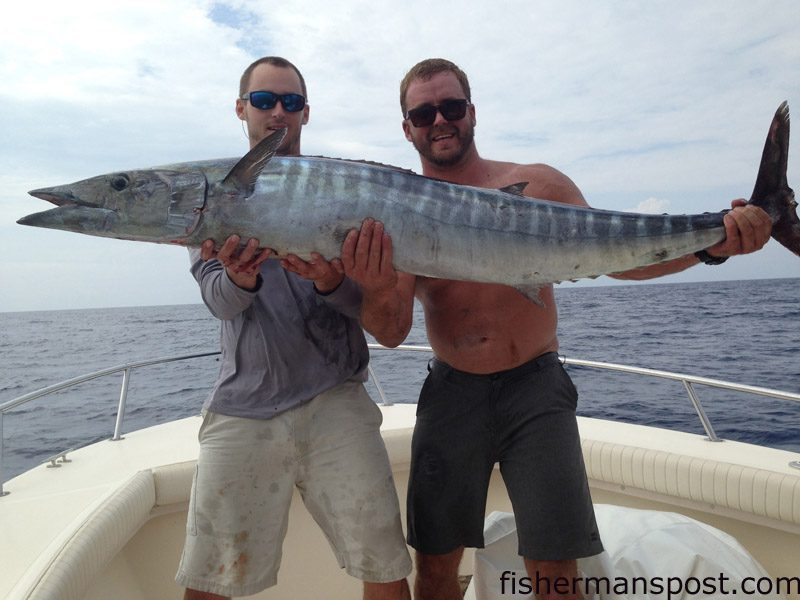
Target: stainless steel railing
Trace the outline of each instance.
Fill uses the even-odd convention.
[[[117,373],[122,372],[123,376],[112,442],[120,439],[122,423],[124,419],[127,402],[127,396],[131,372],[135,369],[155,365],[203,357],[218,355],[220,351],[205,353],[159,358],[111,367],[63,381],[28,393],[6,402],[0,405],[0,498],[8,494],[3,488],[4,483],[3,464],[4,434],[3,423],[4,415],[14,409],[31,401],[86,382],[92,380]],[[66,462],[66,451],[53,458],[61,458],[62,462]]]
[[[718,388],[800,402],[800,394],[760,387],[734,383],[715,379],[671,372],[611,363],[592,361],[562,357],[562,362],[567,365],[588,367],[642,375],[682,382],[710,441],[717,442],[722,441],[716,435],[694,389],[693,384],[698,384]]]
[[[0,497],[8,494],[3,488],[3,449],[4,445],[3,418],[6,413],[31,401],[80,384],[91,380],[121,372],[123,375],[112,441],[120,440],[127,403],[128,388],[132,371],[144,367],[204,357],[220,355],[220,351],[159,358],[116,366],[76,377],[31,392],[6,402],[0,405]],[[709,440],[715,442],[722,441],[717,436],[694,389],[695,384],[771,397],[791,401],[800,402],[800,394],[684,374],[617,364],[562,357],[562,363],[566,365],[602,369],[626,373],[636,374],[682,382],[699,418]],[[369,344],[370,350],[393,351],[403,351],[432,353],[430,346],[402,345],[392,349],[375,344]],[[383,405],[392,405],[391,401],[387,398],[378,378],[370,365],[369,372]],[[62,452],[47,460],[54,463],[58,458],[65,462],[67,452]],[[800,469],[800,461],[792,461],[791,466]]]

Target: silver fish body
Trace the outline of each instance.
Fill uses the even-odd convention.
[[[504,191],[455,185],[384,167],[320,158],[275,158],[261,173],[252,196],[238,206],[222,202],[210,203],[207,213],[187,243],[197,245],[205,239],[224,240],[229,233],[237,232],[242,238],[256,237],[279,254],[293,253],[305,258],[315,251],[327,257],[338,257],[345,235],[367,216],[383,222],[393,241],[395,266],[403,271],[431,277],[523,285],[533,285],[603,274],[662,261],[712,245],[725,237],[721,215],[673,216],[642,215],[594,210],[523,197]]]
[[[225,159],[180,164],[96,177],[65,186],[32,191],[32,195],[57,203],[59,208],[25,217],[19,223],[115,238],[196,246],[210,238],[220,243],[234,233],[243,239],[256,238],[279,255],[294,254],[306,259],[314,251],[330,258],[338,256],[346,233],[368,217],[382,221],[393,240],[396,269],[428,277],[508,284],[525,289],[549,283],[608,274],[665,261],[711,246],[724,238],[723,213],[694,215],[651,215],[595,210],[521,196],[525,182],[500,190],[463,186],[426,178],[398,168],[328,158],[272,156],[282,136],[275,134],[261,142],[241,160]],[[782,235],[781,243],[800,255],[800,228],[792,192],[785,180],[789,122],[785,102],[776,114],[768,137],[752,202],[766,208]]]

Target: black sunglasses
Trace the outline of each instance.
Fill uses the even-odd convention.
[[[279,94],[269,91],[255,91],[242,95],[240,100],[248,100],[254,108],[265,110],[273,109],[279,100],[286,112],[299,112],[305,107],[306,99],[303,95],[293,93],[285,94]]]
[[[438,105],[426,104],[410,110],[406,113],[405,118],[410,120],[415,127],[427,127],[432,125],[436,119],[437,111],[449,122],[459,120],[465,117],[469,103],[467,99],[449,99]]]

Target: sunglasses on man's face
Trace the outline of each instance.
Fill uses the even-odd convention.
[[[306,100],[304,96],[292,93],[286,94],[279,94],[269,91],[253,91],[242,96],[240,100],[246,100],[250,102],[253,107],[262,110],[274,109],[279,100],[284,108],[287,112],[297,112],[302,110],[305,106]]]
[[[436,119],[437,112],[441,114],[448,122],[460,120],[465,117],[469,102],[465,99],[449,99],[438,105],[426,104],[410,110],[406,113],[405,118],[409,120],[416,127],[427,127],[432,125]]]

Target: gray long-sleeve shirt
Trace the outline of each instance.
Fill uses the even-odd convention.
[[[365,381],[369,356],[365,338],[358,320],[362,294],[356,284],[347,278],[331,295],[321,295],[313,288],[313,283],[283,269],[277,260],[266,260],[261,267],[261,284],[254,292],[241,289],[232,282],[221,263],[215,259],[203,262],[199,250],[190,250],[191,272],[199,284],[204,302],[214,316],[221,320],[221,345],[222,353],[220,373],[204,408],[221,414],[249,418],[269,418],[310,400],[320,393],[348,380]]]

